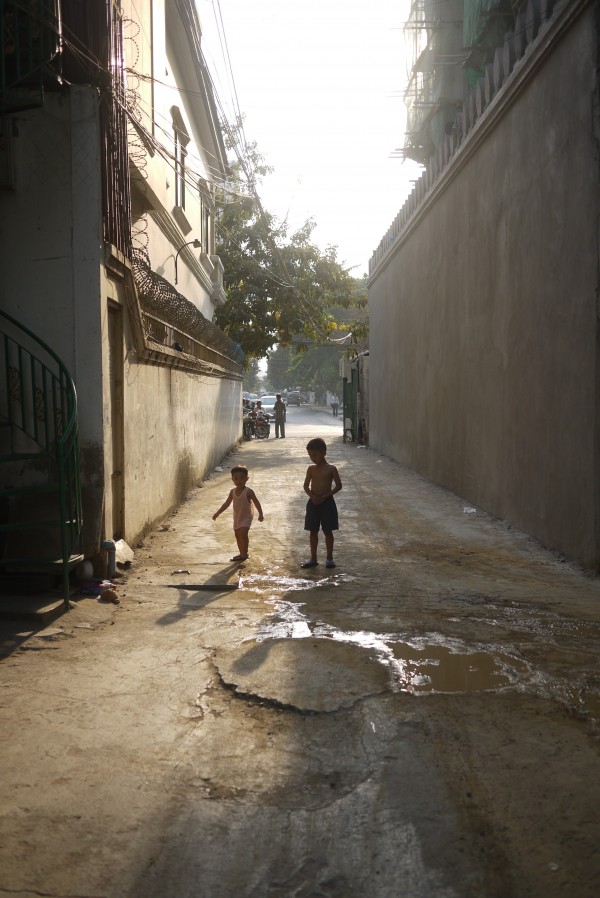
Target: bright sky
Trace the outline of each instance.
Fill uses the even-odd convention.
[[[203,31],[203,49],[230,122],[235,121],[233,91],[227,77],[216,22],[223,23],[239,107],[245,115],[246,140],[256,141],[260,152],[276,171],[265,179],[260,194],[266,209],[296,228],[311,216],[318,223],[312,237],[318,246],[337,245],[338,259],[360,276],[368,271],[368,260],[410,192],[420,169],[413,163],[390,157],[395,149],[403,146],[404,106],[400,94],[406,82],[402,27],[407,14],[407,0],[197,0]]]

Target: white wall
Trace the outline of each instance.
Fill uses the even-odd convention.
[[[202,480],[207,472],[214,468],[239,437],[241,430],[241,382],[192,374],[167,368],[136,364],[135,360],[129,357],[126,361],[125,424],[125,503],[125,533],[131,538],[180,501],[188,490]]]

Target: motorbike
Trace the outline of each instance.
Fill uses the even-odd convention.
[[[268,415],[262,415],[254,418],[250,416],[244,419],[243,428],[243,436],[245,440],[249,440],[253,438],[260,439],[269,439],[271,427]]]
[[[269,438],[270,434],[270,423],[269,418],[265,416],[257,419],[254,426],[254,434],[257,439],[265,439]]]

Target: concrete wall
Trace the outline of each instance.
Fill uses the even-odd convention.
[[[598,566],[598,328],[597,305],[598,273],[597,227],[599,208],[598,149],[594,128],[596,50],[597,34],[594,7],[589,4],[534,67],[524,58],[517,89],[498,95],[494,105],[471,132],[434,189],[372,274],[370,284],[370,446],[408,465],[480,507],[511,522],[587,566]]]
[[[131,542],[180,502],[191,488],[203,480],[207,472],[216,466],[241,435],[241,381],[204,375],[140,361],[136,349],[131,320],[124,299],[124,284],[109,277],[103,279],[102,354],[103,425],[105,436],[98,459],[104,484],[102,530],[108,538],[120,535]],[[122,465],[117,465],[112,455],[116,450],[113,434],[114,417],[120,410],[113,408],[108,319],[110,305],[121,310],[124,340],[119,348],[123,369],[122,418]],[[113,529],[113,472],[117,466],[123,468],[122,484],[123,528],[119,535]]]
[[[100,270],[102,254],[101,185],[96,95],[89,87],[73,88],[62,95],[47,93],[43,108],[20,113],[9,120],[14,170],[13,189],[0,192],[0,302],[3,308],[47,343],[60,357],[75,381],[78,396],[80,430],[86,440],[96,444],[102,442],[102,395],[97,374],[101,365]]]
[[[122,309],[123,341],[120,350],[123,359],[124,537],[131,540],[180,501],[188,490],[211,470],[241,435],[241,381],[199,375],[140,362],[136,355],[129,314],[124,302],[124,281],[115,281],[105,266],[101,224],[101,185],[96,91],[85,86],[72,88],[63,96],[47,93],[44,108],[15,115],[11,140],[14,165],[13,187],[0,191],[0,306],[40,337],[60,356],[75,380],[77,392],[87,554],[92,554],[100,536],[112,537],[113,409],[111,402],[108,318],[109,302]],[[201,294],[205,306],[210,304],[207,294]]]
[[[241,383],[225,379],[209,378],[172,369],[128,362],[126,367],[125,420],[125,536],[132,538],[182,500],[187,491],[202,480],[207,472],[215,467],[240,434]]]

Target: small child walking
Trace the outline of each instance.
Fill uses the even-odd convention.
[[[233,503],[233,527],[238,547],[239,554],[231,558],[231,561],[244,561],[248,558],[249,542],[249,531],[253,518],[253,504],[258,512],[258,521],[262,522],[264,517],[261,505],[254,491],[246,486],[249,476],[248,468],[244,465],[236,465],[231,470],[231,475],[234,485],[224,503],[213,516],[213,521]]]
[[[304,568],[310,568],[318,565],[317,555],[319,528],[323,529],[326,547],[326,568],[334,568],[333,554],[334,538],[333,531],[339,528],[337,507],[333,496],[343,488],[337,468],[326,461],[327,445],[321,438],[313,438],[307,445],[307,452],[313,464],[308,467],[304,483],[304,490],[309,497],[306,508],[304,529],[310,531],[309,537],[311,557],[300,566]]]

